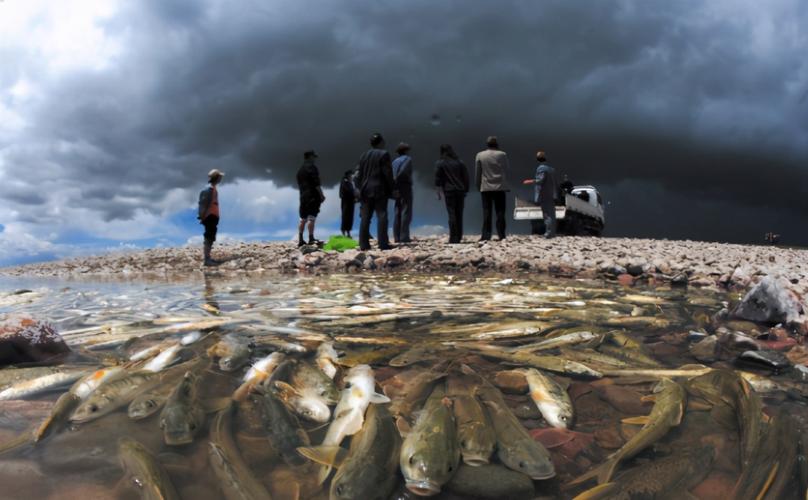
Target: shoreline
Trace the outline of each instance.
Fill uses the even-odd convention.
[[[216,245],[212,254],[225,262],[216,267],[201,267],[201,247],[192,246],[147,249],[142,251],[110,254],[0,268],[0,276],[17,277],[100,277],[202,273],[234,274],[271,272],[292,273],[329,273],[373,271],[395,271],[437,273],[524,273],[572,278],[600,278],[618,281],[625,285],[635,284],[710,287],[729,289],[745,289],[765,274],[787,278],[799,294],[808,291],[808,250],[775,247],[690,241],[564,236],[548,241],[536,236],[514,235],[504,241],[478,242],[470,236],[460,245],[447,245],[445,236],[421,237],[412,243],[389,250],[327,252],[311,247],[298,248],[291,242],[256,242]]]

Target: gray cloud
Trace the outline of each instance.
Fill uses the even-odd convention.
[[[0,198],[30,207],[25,217],[52,221],[53,214],[37,213],[49,195],[70,188],[66,203],[84,206],[106,221],[132,219],[138,208],[156,211],[169,190],[201,184],[208,167],[226,168],[229,179],[271,178],[282,186],[291,184],[303,150],[317,148],[325,181],[333,185],[364,149],[370,131],[383,131],[391,148],[398,140],[410,141],[425,190],[439,143],[452,142],[469,166],[486,135],[497,134],[512,160],[516,179],[531,176],[535,149],[547,149],[552,164],[581,182],[598,184],[614,202],[610,209],[610,233],[756,241],[773,219],[798,221],[808,215],[804,160],[808,151],[808,64],[803,56],[808,7],[797,0],[739,7],[736,2],[558,1],[424,1],[296,2],[155,0],[131,3],[101,25],[110,37],[121,40],[121,53],[105,69],[77,71],[54,80],[42,75],[45,98],[27,112],[32,124],[4,154],[27,187],[18,192],[0,191]],[[424,223],[442,218],[442,208],[436,202],[421,208]],[[783,225],[788,240],[808,244],[808,235]],[[13,53],[17,70],[38,74]],[[637,216],[653,202],[653,222]],[[476,199],[469,200],[471,218],[477,219]],[[0,68],[0,82],[14,82]],[[429,122],[433,113],[442,117],[438,126]]]

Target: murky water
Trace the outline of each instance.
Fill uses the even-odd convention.
[[[571,481],[598,466],[638,434],[643,427],[622,420],[650,413],[655,403],[649,400],[661,377],[653,372],[698,363],[690,352],[693,341],[721,326],[754,334],[764,326],[717,321],[714,316],[737,297],[696,290],[628,289],[598,282],[510,279],[505,277],[340,275],[324,277],[264,277],[254,280],[206,279],[202,281],[69,282],[22,280],[0,282],[0,313],[20,313],[53,322],[77,353],[66,364],[91,368],[126,362],[132,354],[153,345],[167,345],[196,330],[208,335],[182,350],[181,360],[196,369],[203,424],[190,445],[165,445],[159,412],[137,422],[128,417],[125,407],[89,422],[69,424],[34,445],[25,442],[0,455],[2,498],[138,498],[145,490],[123,470],[118,440],[124,436],[142,443],[156,458],[181,498],[222,498],[226,489],[211,468],[209,427],[222,411],[220,403],[237,389],[248,366],[224,373],[215,360],[193,365],[227,334],[251,341],[252,361],[283,349],[288,359],[311,360],[319,344],[330,340],[341,354],[335,387],[342,390],[345,371],[361,363],[372,366],[378,384],[394,401],[406,396],[406,383],[428,369],[448,373],[450,378],[466,370],[501,388],[504,400],[531,437],[548,449],[556,474],[552,479],[533,481],[533,493],[514,487],[514,497],[568,498],[596,485],[594,481],[571,487]],[[744,463],[744,448],[750,440],[749,426],[737,416],[748,408],[726,393],[724,405],[699,396],[687,381],[704,372],[703,367],[685,366],[693,374],[674,379],[685,389],[680,418],[650,444],[619,464],[611,481],[632,485],[625,498],[655,491],[659,484],[704,498],[729,498],[739,479],[753,486],[737,496],[754,498],[761,492],[783,498],[805,497],[805,462],[798,447],[765,445],[791,436],[795,444],[807,419],[800,374],[757,372],[755,397],[761,398],[759,445],[754,452],[767,460]],[[252,398],[238,404],[229,430],[251,473],[275,498],[328,498],[329,483],[316,484],[318,466],[310,462],[292,466],[282,460],[261,413]],[[569,394],[575,412],[568,430],[552,429],[531,398],[517,368],[540,367]],[[10,442],[43,421],[68,385],[24,400],[0,401],[0,442]],[[469,488],[488,498],[503,498],[503,491],[489,491],[485,485],[504,484],[501,467],[480,469],[473,479],[482,485],[445,484],[438,498],[467,498]],[[517,357],[536,348],[535,341],[567,338],[581,331],[593,333],[584,341],[533,351],[540,359]],[[328,424],[299,420],[313,446],[323,441]],[[603,376],[588,376],[554,365],[551,360],[573,360]],[[391,498],[414,497],[399,476]],[[401,412],[399,430],[418,424],[414,414]],[[738,367],[726,356],[710,365],[735,371]],[[788,414],[792,427],[773,426]],[[499,465],[503,460],[494,453],[489,463]],[[764,387],[760,381],[775,381],[776,387]],[[640,347],[625,345],[626,339],[638,341]],[[177,385],[177,376],[162,383]],[[399,356],[417,346],[412,356]]]

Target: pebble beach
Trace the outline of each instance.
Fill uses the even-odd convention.
[[[149,249],[142,251],[110,254],[39,263],[0,269],[0,275],[48,277],[107,277],[150,274],[165,275],[209,272],[229,274],[270,272],[293,273],[329,273],[383,271],[438,273],[491,273],[514,274],[525,273],[573,278],[601,278],[619,281],[626,285],[638,284],[710,287],[745,289],[764,275],[780,276],[790,281],[795,291],[804,294],[808,289],[808,250],[765,246],[727,244],[708,242],[618,238],[560,237],[549,241],[533,236],[514,235],[503,241],[478,242],[477,238],[469,237],[460,245],[447,245],[444,237],[424,237],[391,250],[327,252],[312,246],[299,248],[290,242],[251,242],[215,246],[213,256],[223,262],[218,267],[201,267],[201,249],[194,246]]]

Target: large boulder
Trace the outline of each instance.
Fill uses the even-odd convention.
[[[54,361],[70,351],[63,339],[56,331],[53,325],[47,322],[35,320],[24,316],[9,316],[0,319],[0,366],[4,366],[23,363],[38,363]]]
[[[804,310],[801,298],[792,290],[788,281],[784,279],[767,276],[748,292],[732,313],[734,317],[755,322],[772,324],[797,322],[801,320]]]

